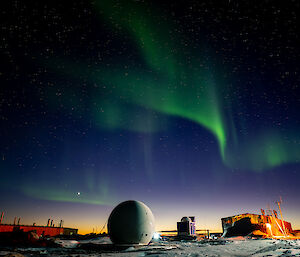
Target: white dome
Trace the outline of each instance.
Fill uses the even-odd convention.
[[[154,221],[154,217],[149,207],[148,207],[143,203],[139,201],[129,200],[121,203],[113,209],[109,217],[108,224],[107,226],[111,241],[115,244],[148,244],[151,240],[153,236],[155,229]]]
[[[190,218],[188,217],[183,217],[181,220],[181,222],[191,222]]]

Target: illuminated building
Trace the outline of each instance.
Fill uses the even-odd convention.
[[[195,222],[195,217],[193,216],[189,216],[191,217],[183,217],[180,222],[177,222],[177,228],[178,236],[194,236],[196,235]]]

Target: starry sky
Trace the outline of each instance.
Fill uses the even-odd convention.
[[[196,216],[196,227],[221,230],[220,218],[246,212],[260,213],[260,208],[276,208],[274,203],[281,195],[284,218],[300,229],[300,174],[299,71],[300,44],[299,35],[299,1],[290,0],[279,3],[272,1],[207,1],[150,1],[128,0],[56,1],[24,1],[14,0],[1,3],[1,35],[0,144],[0,211],[5,211],[4,223],[12,223],[14,216],[21,217],[21,223],[45,224],[50,217],[57,223],[63,218],[66,226],[79,228],[81,233],[100,231],[114,206],[122,201],[130,199],[142,201],[151,208],[156,218],[156,230],[173,229],[182,216]]]

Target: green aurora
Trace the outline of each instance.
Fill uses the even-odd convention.
[[[143,157],[146,179],[154,184],[153,145],[152,138],[162,131],[167,131],[172,124],[172,118],[184,119],[199,125],[214,137],[218,147],[220,158],[228,171],[233,170],[248,172],[262,172],[286,164],[299,163],[300,151],[300,134],[295,124],[282,123],[280,128],[271,122],[258,120],[255,128],[248,123],[255,118],[237,118],[240,108],[244,103],[238,97],[234,83],[239,75],[231,74],[225,78],[219,74],[226,73],[227,67],[217,64],[218,58],[204,39],[194,42],[190,32],[184,33],[182,22],[176,23],[171,16],[167,18],[149,2],[125,0],[95,0],[92,5],[97,13],[99,21],[108,34],[108,41],[113,41],[111,49],[109,42],[104,47],[102,40],[98,50],[96,42],[92,43],[96,55],[100,56],[99,60],[92,57],[85,59],[74,56],[73,60],[60,56],[39,60],[49,73],[51,85],[43,84],[45,86],[38,98],[46,99],[44,104],[57,112],[65,112],[83,122],[89,121],[91,128],[96,127],[102,132],[121,134],[122,130],[147,134],[142,144]],[[68,173],[64,178],[64,171],[59,169],[61,179],[67,181],[67,185],[45,180],[43,176],[23,178],[22,182],[15,183],[14,166],[5,166],[6,159],[0,165],[1,171],[9,176],[0,181],[2,187],[11,186],[15,190],[21,190],[26,196],[54,201],[96,204],[101,205],[113,205],[120,196],[109,173],[118,172],[114,169],[110,170],[83,170],[75,179]],[[51,166],[34,171],[40,174],[52,173]],[[208,172],[220,175],[219,170],[208,170]],[[81,92],[85,83],[85,90],[91,90],[86,94]],[[181,173],[181,180],[186,179]],[[71,162],[71,158],[63,161]],[[36,181],[43,181],[36,185]],[[77,191],[83,193],[78,196]]]
[[[300,151],[297,146],[299,142],[296,132],[287,137],[273,128],[263,129],[260,133],[248,138],[245,143],[239,142],[235,126],[232,120],[232,108],[227,108],[231,103],[223,96],[231,93],[224,83],[216,80],[214,74],[208,63],[205,68],[196,62],[202,58],[174,42],[187,42],[186,38],[168,38],[168,31],[174,29],[169,23],[161,21],[158,9],[149,11],[149,7],[144,3],[120,1],[97,1],[97,5],[103,18],[113,24],[120,33],[128,33],[138,48],[143,59],[147,65],[147,69],[123,68],[110,69],[100,68],[93,78],[112,88],[116,98],[122,95],[122,103],[131,103],[166,114],[184,118],[195,122],[209,130],[217,138],[222,159],[228,167],[259,171],[287,163],[299,162]],[[119,123],[118,114],[121,108],[106,106],[100,114],[95,113],[101,124],[109,123],[111,118],[116,128]],[[126,129],[135,130],[135,122]],[[180,51],[175,49],[185,49]]]
[[[206,128],[214,134],[218,140],[223,159],[226,142],[226,131],[223,119],[215,84],[209,71],[201,70],[200,67],[195,70],[189,71],[187,60],[176,49],[181,49],[166,36],[171,26],[165,22],[161,22],[157,19],[153,20],[153,12],[144,12],[147,6],[138,3],[126,2],[97,1],[98,7],[109,21],[116,26],[123,28],[130,34],[147,66],[144,70],[129,69],[123,70],[118,69],[117,73],[111,69],[105,70],[101,69],[94,78],[115,89],[116,97],[121,95],[124,100],[168,115],[172,115],[188,119],[197,122]],[[118,111],[113,111],[109,117],[113,118]],[[155,17],[159,18],[157,9]],[[99,118],[102,120],[103,113]],[[158,25],[160,29],[155,29]],[[192,66],[197,67],[196,63]],[[105,14],[109,14],[108,18]],[[110,108],[107,109],[111,112]]]
[[[167,116],[171,116],[183,118],[201,125],[214,135],[218,143],[221,157],[225,165],[230,168],[257,171],[261,171],[284,164],[299,162],[300,151],[298,147],[299,141],[298,132],[289,132],[284,134],[278,129],[271,126],[263,126],[257,131],[245,138],[240,135],[236,127],[248,125],[243,122],[234,120],[237,99],[232,99],[232,89],[228,86],[230,82],[220,80],[217,75],[218,71],[211,64],[204,50],[205,46],[201,45],[186,46],[188,42],[186,36],[176,33],[178,38],[169,38],[169,32],[175,29],[171,21],[161,21],[159,11],[149,7],[146,3],[126,1],[97,1],[96,5],[101,21],[111,25],[112,33],[130,42],[137,51],[137,56],[141,58],[139,66],[131,58],[137,58],[129,55],[119,57],[108,65],[75,64],[65,60],[53,60],[56,64],[61,62],[63,69],[57,70],[52,63],[47,65],[65,75],[86,77],[89,83],[96,85],[91,96],[90,103],[91,114],[94,121],[101,129],[113,130],[120,129],[143,133],[154,133],[165,129],[168,125]],[[61,101],[68,107],[76,106],[78,115],[82,115],[81,107],[82,103],[75,92],[69,97],[71,93],[65,93]],[[53,95],[55,90],[49,89],[49,95]]]
[[[58,182],[54,183],[47,181],[41,182],[42,186],[37,186],[29,180],[21,185],[21,190],[25,195],[36,198],[46,200],[62,202],[67,202],[82,203],[100,205],[112,205],[117,203],[116,198],[113,191],[109,190],[110,185],[109,181],[106,176],[102,174],[99,178],[94,171],[90,170],[86,170],[82,173],[81,180],[83,185],[79,185],[76,182],[76,178],[71,177],[66,181],[62,184]],[[78,188],[78,192],[74,191],[74,188]],[[56,187],[55,191],[52,189]]]

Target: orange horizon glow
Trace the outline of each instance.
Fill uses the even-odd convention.
[[[67,222],[62,226],[65,227],[78,229],[78,234],[89,234],[94,232],[95,233],[107,233],[107,225],[103,229],[104,222],[96,227],[93,223],[88,224],[84,224],[80,225],[79,226],[77,222]],[[156,230],[157,232],[162,231],[176,231],[177,220],[174,220],[173,225],[169,224],[156,224]],[[206,228],[200,226],[202,225],[196,223],[196,229],[207,229],[211,232],[220,233],[224,230],[222,230],[221,221],[219,221],[220,224],[216,225],[217,224],[212,224]],[[299,222],[297,223],[293,223],[293,221],[290,221],[292,225],[293,230],[299,230]],[[33,222],[29,222],[26,218],[20,223],[23,225],[29,225],[33,224]],[[45,226],[44,222],[36,222],[36,226]],[[2,224],[13,224],[13,222],[2,222]]]
[[[17,208],[6,210],[2,224],[13,224],[14,218],[17,213],[21,219],[20,224],[32,225],[34,222],[37,225],[46,226],[49,218],[53,219],[56,227],[62,218],[64,221],[63,227],[76,228],[79,234],[86,234],[94,232],[99,233],[107,232],[106,222],[113,208],[113,206],[103,208],[102,206],[92,205],[87,205],[59,204],[57,208],[55,204],[51,202],[52,206],[42,209],[42,212],[33,211],[36,205],[29,206],[27,205],[22,208]],[[221,218],[235,215],[241,213],[258,213],[257,202],[251,206],[247,203],[236,203],[236,205],[223,205],[215,203],[206,205],[200,205],[182,203],[180,209],[176,203],[165,202],[161,201],[158,205],[150,202],[144,201],[151,209],[155,217],[156,231],[163,231],[176,230],[178,221],[184,216],[196,216],[196,229],[208,229],[214,232],[222,232]],[[300,224],[299,211],[295,204],[291,204],[284,208],[283,215],[284,219],[292,224],[293,230],[300,230]]]

